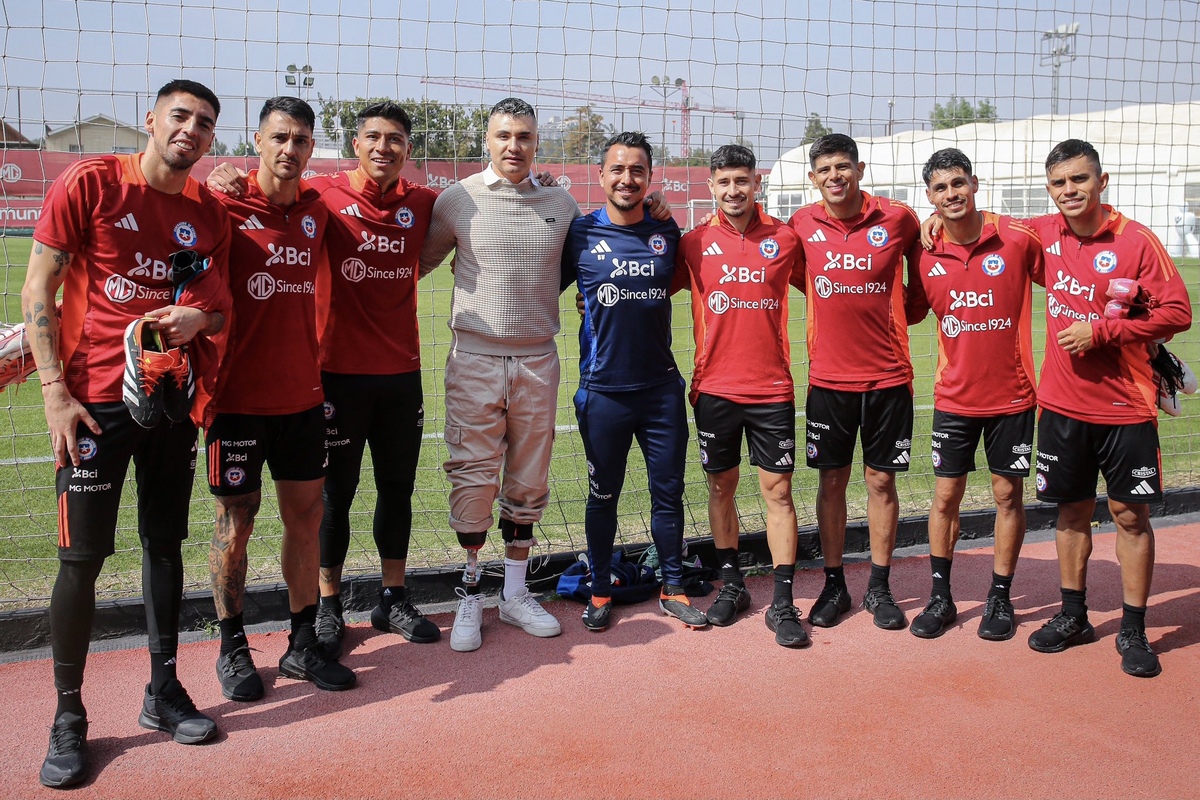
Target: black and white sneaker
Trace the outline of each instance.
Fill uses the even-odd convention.
[[[173,358],[166,353],[158,332],[150,327],[151,319],[139,318],[132,321],[125,329],[124,338],[125,366],[122,384],[122,397],[135,422],[145,428],[154,428],[161,420],[165,410],[164,400],[165,378],[173,366]]]
[[[51,730],[48,750],[39,775],[39,779],[42,785],[54,788],[63,788],[83,782],[87,777],[88,770],[87,749],[88,722],[86,718],[65,710],[55,720]]]
[[[251,702],[262,698],[264,694],[264,685],[254,665],[249,646],[244,644],[227,655],[220,655],[216,662],[216,671],[222,690],[223,696],[230,700],[240,702]]]
[[[935,594],[921,613],[915,617],[910,626],[910,632],[920,638],[931,639],[936,638],[943,634],[949,625],[955,621],[957,616],[957,609],[951,598]]]
[[[441,635],[440,628],[420,613],[407,598],[393,599],[390,611],[385,611],[381,604],[373,609],[371,616],[372,626],[378,630],[399,634],[409,641],[416,643],[432,643],[438,641]]]
[[[748,610],[751,604],[751,596],[743,584],[727,582],[720,589],[714,602],[705,615],[711,625],[723,627],[731,625],[738,615]]]
[[[661,593],[659,602],[660,608],[664,613],[677,619],[690,628],[697,629],[705,627],[710,623],[705,613],[691,605],[689,598],[684,594],[671,594]]]
[[[160,694],[151,694],[150,685],[146,686],[143,708],[138,720],[139,725],[145,728],[170,733],[176,742],[184,744],[198,744],[212,739],[217,733],[217,726],[212,719],[198,711],[186,690],[177,679],[171,679]]]
[[[1031,635],[1028,641],[1030,648],[1043,653],[1059,653],[1071,646],[1088,643],[1094,640],[1094,628],[1086,618],[1080,618],[1060,612]]]
[[[832,627],[837,624],[841,616],[848,612],[851,606],[851,599],[846,587],[827,581],[822,591],[815,602],[808,619],[812,625],[819,627]]]
[[[1122,657],[1122,670],[1127,674],[1137,677],[1155,677],[1161,673],[1161,666],[1158,658],[1149,645],[1145,632],[1130,628],[1122,628],[1118,634],[1116,640],[1116,648]]]
[[[600,632],[606,630],[610,623],[612,602],[610,598],[603,598],[604,602],[600,605],[596,605],[593,598],[588,601],[582,614],[582,621],[585,628],[593,632]]]
[[[279,672],[286,677],[313,682],[320,689],[328,691],[341,691],[351,689],[357,681],[354,671],[334,660],[326,658],[314,637],[309,645],[305,645],[300,650],[291,645],[279,662]]]
[[[798,610],[793,603],[773,604],[767,611],[765,615],[766,626],[776,634],[775,639],[777,644],[785,647],[796,648],[806,647],[812,642],[800,623]]]
[[[907,627],[907,620],[903,612],[898,606],[889,588],[885,587],[869,588],[863,602],[863,607],[872,613],[874,618],[874,624],[881,629],[890,630],[899,630]]]
[[[980,638],[993,641],[1002,641],[1010,639],[1015,635],[1016,629],[1014,608],[1010,600],[997,596],[988,596],[984,612],[981,618],[978,633]]]

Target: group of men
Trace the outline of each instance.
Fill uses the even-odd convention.
[[[1143,631],[1154,549],[1147,504],[1162,495],[1148,343],[1188,328],[1191,310],[1182,281],[1151,232],[1099,203],[1107,179],[1091,146],[1073,139],[1056,147],[1047,163],[1049,190],[1061,213],[1025,224],[976,210],[971,164],[959,151],[939,151],[926,166],[924,181],[943,226],[926,252],[912,209],[860,190],[864,167],[850,137],[830,134],[812,145],[810,178],[823,199],[783,223],[754,202],[761,182],[751,150],[730,144],[713,153],[709,185],[718,208],[711,220],[682,237],[653,184],[652,148],[642,134],[620,133],[604,145],[599,173],[607,204],[585,217],[567,192],[532,173],[538,140],[534,108],[510,97],[490,111],[486,168],[438,195],[399,176],[413,148],[408,114],[391,102],[369,106],[357,116],[354,171],[302,179],[314,147],[314,111],[299,98],[272,98],[263,106],[255,139],[261,163],[248,174],[222,164],[203,187],[188,174],[212,143],[220,102],[205,86],[183,79],[164,85],[145,121],[150,140],[144,154],[84,159],[54,183],[38,226],[22,301],[58,469],[60,569],[49,610],[58,707],[40,780],[65,787],[86,779],[87,718],[80,695],[98,573],[113,549],[120,494],[129,460],[135,462],[151,669],[139,723],[190,744],[210,740],[217,725],[197,709],[175,675],[182,569],[198,427],[204,429],[209,483],[217,508],[209,565],[222,642],[216,670],[225,698],[253,702],[266,691],[247,644],[242,611],[249,539],[261,499],[262,467],[270,467],[284,530],[282,564],[293,619],[280,673],[334,691],[353,687],[356,675],[338,661],[344,630],[340,583],[364,449],[370,447],[378,498],[372,525],[384,575],[372,626],[416,642],[435,642],[441,631],[414,608],[404,590],[414,479],[424,423],[416,313],[416,281],[456,253],[444,429],[451,527],[469,556],[449,644],[459,652],[482,646],[482,601],[474,558],[498,516],[505,552],[499,619],[538,637],[562,632],[525,586],[534,526],[547,506],[558,387],[558,295],[574,281],[582,292],[581,379],[574,401],[588,463],[587,533],[592,593],[582,624],[599,632],[611,623],[610,563],[628,452],[635,438],[648,461],[652,533],[662,568],[661,610],[691,627],[731,625],[752,604],[739,567],[736,492],[744,436],[764,499],[776,584],[765,622],[783,647],[810,643],[793,600],[797,518],[792,497],[796,413],[787,328],[789,285],[806,293],[810,384],[806,405],[806,463],[821,472],[816,508],[827,581],[809,615],[812,625],[832,627],[852,604],[841,564],[853,449],[861,433],[873,565],[863,603],[882,629],[907,627],[888,583],[898,515],[895,475],[909,466],[913,408],[907,327],[933,309],[941,321],[933,441],[937,491],[930,517],[931,601],[910,627],[916,636],[937,637],[956,617],[948,579],[964,486],[982,432],[997,502],[995,574],[979,635],[1007,640],[1016,630],[1009,590],[1024,530],[1021,484],[1030,468],[1035,401],[1042,404],[1037,470],[1039,498],[1058,503],[1063,610],[1029,639],[1033,648],[1053,653],[1092,637],[1083,592],[1098,471],[1106,475],[1127,604],[1117,647],[1130,674],[1153,675],[1160,669]],[[696,349],[691,391],[722,587],[707,613],[694,607],[684,590],[682,496],[687,434],[684,382],[671,352],[671,294],[691,292]],[[134,419],[121,399],[152,400],[159,381],[185,377],[197,387],[190,418]],[[1030,331],[1032,281],[1048,283],[1049,337],[1041,392],[1035,396]],[[1103,277],[1134,278],[1151,298],[1123,319],[1105,319]],[[145,327],[171,352],[172,373],[159,376],[124,339]],[[208,268],[181,293],[173,288],[172,269],[182,252]]]

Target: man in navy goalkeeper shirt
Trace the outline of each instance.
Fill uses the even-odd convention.
[[[671,352],[671,292],[679,230],[673,220],[654,221],[642,205],[652,178],[652,150],[643,133],[622,132],[605,144],[599,178],[607,199],[605,207],[573,221],[563,251],[564,286],[577,278],[585,309],[580,331],[580,388],[573,398],[590,474],[585,526],[592,572],[592,599],[582,615],[587,629],[600,632],[609,625],[611,606],[610,564],[617,528],[617,507],[624,480],[629,449],[635,436],[646,462],[651,498],[651,534],[658,552],[664,585],[660,600],[661,610],[693,628],[707,625],[706,614],[691,606],[682,588],[683,486],[688,431],[683,381]]]

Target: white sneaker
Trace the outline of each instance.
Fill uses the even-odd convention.
[[[521,592],[510,599],[501,599],[499,606],[499,613],[501,621],[521,628],[531,635],[544,638],[558,636],[561,632],[560,623],[554,616],[545,611],[526,587]]]
[[[481,630],[483,607],[485,596],[481,594],[468,594],[462,587],[454,589],[460,600],[456,613],[450,637],[450,645],[453,651],[468,652],[476,650],[481,646],[482,641]]]

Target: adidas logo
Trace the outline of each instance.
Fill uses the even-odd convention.
[[[1061,241],[1056,241],[1050,246],[1046,248],[1046,252],[1052,255],[1057,256],[1061,256]]]
[[[357,203],[352,203],[352,204],[342,209],[339,213],[349,216],[364,218],[359,208]]]
[[[935,264],[927,274],[928,277],[944,276],[948,273],[940,262],[935,262]]]
[[[114,223],[115,227],[133,231],[139,231],[139,228],[135,218],[132,212],[129,212],[126,216]]]
[[[812,236],[808,237],[807,241],[814,243],[823,242],[828,241],[822,229],[818,229]]]
[[[242,230],[261,230],[265,229],[261,222],[257,218],[254,214],[251,214],[249,218],[238,227]]]
[[[1031,463],[1023,456],[1015,461],[1009,468],[1015,470],[1022,470],[1029,469]]]
[[[899,465],[909,464],[910,462],[909,451],[903,451],[900,455],[895,458],[892,463]]]
[[[790,453],[786,453],[783,457],[775,462],[775,465],[783,467],[790,466],[794,466],[794,461],[792,456]]]
[[[601,239],[595,247],[590,250],[591,253],[597,255],[598,260],[604,261],[606,254],[610,254],[612,250],[605,240]]]
[[[1144,480],[1139,483],[1139,485],[1133,488],[1130,493],[1134,495],[1153,495],[1155,492],[1153,488]]]
[[[707,248],[703,251],[703,255],[716,256],[723,255],[723,252],[719,246],[715,241]]]

